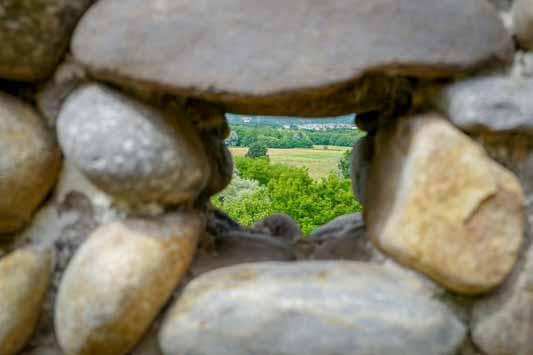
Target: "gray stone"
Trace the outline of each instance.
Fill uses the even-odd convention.
[[[498,133],[518,132],[525,134],[533,135],[533,80],[507,76],[491,76],[487,77],[475,78],[455,83],[444,89],[442,95],[436,100],[439,107],[456,126],[469,133],[484,132],[488,131]]]
[[[375,259],[379,259],[380,255],[366,236],[366,229],[362,217],[360,213],[356,213],[338,217],[330,222],[318,228],[311,233],[308,238],[313,241],[317,245],[310,258],[316,260],[340,260],[369,261]]]
[[[82,14],[92,4],[93,0],[34,0],[30,1],[10,0],[3,0],[0,4],[0,43],[2,43],[2,49],[0,53],[0,77],[16,80],[37,80],[45,78],[52,73],[68,46],[70,35]]]
[[[211,203],[207,203],[206,207],[208,219],[206,228],[208,232],[213,235],[221,235],[226,234],[233,231],[245,231],[247,228],[241,225],[237,222],[233,220],[230,216],[215,207]]]
[[[286,241],[292,241],[304,235],[300,228],[297,222],[292,219],[291,217],[286,214],[282,213],[277,213],[266,217],[255,223],[252,228],[253,229],[258,231]]]
[[[513,25],[514,33],[517,38],[519,45],[523,48],[527,50],[533,50],[533,0],[516,0],[513,5],[512,12],[512,21]]]
[[[58,134],[60,143],[66,156],[77,165],[96,186],[118,199],[133,203],[150,202],[170,204],[193,200],[205,187],[210,174],[205,151],[197,134],[185,117],[169,117],[155,109],[135,101],[119,93],[105,87],[93,84],[84,86],[73,93],[64,104],[58,120]]]
[[[513,62],[512,69],[512,75],[515,76],[527,78],[533,78],[533,52],[518,51],[515,55]]]
[[[127,85],[144,83],[146,87],[221,103],[228,112],[316,116],[369,111],[383,106],[402,90],[389,74],[419,77],[446,77],[487,66],[499,65],[510,61],[513,49],[512,42],[494,7],[484,0],[340,0],[321,2],[310,0],[285,1],[239,0],[177,2],[170,0],[153,1],[135,0],[130,1],[102,0],[90,9],[80,23],[72,42],[73,54],[99,78]],[[385,73],[387,78],[375,77]]]
[[[314,262],[278,263],[268,262],[242,265],[218,270],[202,276],[190,283],[167,315],[159,336],[161,348],[164,355],[247,355],[251,354],[274,355],[323,355],[327,354],[388,355],[398,354],[421,355],[453,355],[459,348],[465,335],[465,328],[445,306],[433,300],[418,280],[374,265],[354,262]]]
[[[525,261],[503,287],[494,294],[478,302],[473,309],[472,331],[473,341],[483,352],[492,355],[533,355],[533,248],[529,248],[525,256]]]
[[[16,232],[25,226],[30,220],[34,211],[46,196],[56,181],[60,165],[60,152],[52,134],[47,130],[43,121],[30,106],[16,98],[0,93],[0,217],[0,234]]]
[[[352,192],[359,202],[364,205],[366,185],[367,182],[368,170],[370,166],[374,152],[374,136],[368,135],[358,140],[354,146],[353,146],[350,158],[351,160],[350,176],[352,184]]]
[[[487,0],[491,3],[499,10],[501,11],[505,11],[510,9],[512,5],[513,1],[514,0]]]
[[[343,234],[355,234],[357,230],[364,227],[364,222],[360,213],[354,213],[337,217],[328,223],[317,228],[309,235],[309,238],[316,239],[326,239],[336,235]]]
[[[193,262],[190,268],[190,273],[193,278],[197,276],[212,270],[244,263],[271,261],[290,261],[295,259],[295,256],[289,245],[267,235],[258,234],[247,231],[235,231],[228,232],[214,236],[209,234],[204,235],[201,241],[199,249]]]

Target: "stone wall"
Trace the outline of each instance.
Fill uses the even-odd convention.
[[[0,304],[0,355],[53,355],[332,355],[533,355],[533,73],[533,1],[439,0],[274,0],[118,1],[59,0],[26,2],[0,1]],[[243,227],[209,204],[210,197],[228,186],[234,166],[223,141],[230,132],[224,113],[318,116],[357,113],[356,124],[368,134],[354,146],[352,157],[353,192],[364,205],[364,213],[342,216],[304,237],[290,217],[281,214],[268,217],[252,227]]]

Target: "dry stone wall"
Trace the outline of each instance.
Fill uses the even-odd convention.
[[[25,2],[0,0],[0,307],[0,355],[301,355],[533,355],[533,51],[533,2],[529,0],[501,1],[473,0],[272,0],[124,1],[118,0]],[[243,227],[209,204],[209,198],[229,184],[234,164],[223,140],[230,134],[225,112],[314,116],[357,113],[356,125],[368,134],[353,147],[351,173],[354,194],[364,205],[364,213],[341,216],[306,237],[286,214],[270,216],[251,227]]]

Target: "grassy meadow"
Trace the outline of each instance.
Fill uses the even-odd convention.
[[[329,172],[337,169],[337,165],[344,151],[349,150],[349,147],[329,146],[316,146],[312,148],[292,148],[288,149],[268,148],[268,154],[272,163],[278,163],[298,167],[308,167],[310,176],[314,179],[319,179],[327,175]],[[229,147],[230,150],[234,156],[244,156],[249,148],[243,147]]]

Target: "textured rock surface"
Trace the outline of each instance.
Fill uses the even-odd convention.
[[[177,203],[194,199],[204,188],[209,177],[209,167],[204,149],[194,129],[185,118],[165,116],[158,111],[105,87],[97,85],[87,85],[79,89],[68,98],[62,109],[58,122],[58,136],[65,155],[73,161],[87,176],[99,188],[119,199],[135,203],[142,202]]]
[[[533,303],[533,248],[529,248],[525,262],[505,286],[496,293],[477,303],[473,310],[472,333],[473,339],[477,346],[484,352],[491,355],[533,355],[533,349]]]
[[[277,213],[266,217],[258,221],[253,225],[252,229],[256,230],[282,240],[289,241],[289,242],[303,236],[303,233],[300,228],[297,222],[292,219],[291,217],[286,214],[282,213]]]
[[[513,21],[513,26],[514,32],[518,40],[520,46],[525,49],[533,50],[533,0],[516,0],[513,5],[512,14]]]
[[[513,62],[512,70],[512,74],[517,77],[529,78],[533,78],[533,51],[529,52],[519,51],[515,55]]]
[[[518,132],[533,135],[533,102],[532,98],[533,86],[533,80],[506,76],[494,76],[477,78],[458,82],[447,87],[438,100],[438,106],[450,119],[456,125],[463,130],[471,133],[489,131],[495,133],[503,133]]]
[[[341,216],[322,226],[313,231],[309,236],[309,240],[316,244],[315,250],[309,258],[317,260],[339,260],[337,259],[360,261],[368,261],[374,258],[379,258],[379,256],[366,234],[366,229],[360,213],[356,213],[348,215]]]
[[[375,154],[369,175],[365,205],[365,218],[369,235],[381,249],[402,263],[425,273],[453,291],[464,293],[479,293],[488,291],[499,285],[510,272],[516,261],[523,238],[524,226],[523,210],[524,198],[520,184],[514,175],[490,159],[481,147],[435,113],[402,119],[378,133],[375,146]]]
[[[0,234],[14,232],[20,229],[29,222],[33,212],[49,191],[56,180],[60,163],[59,150],[52,135],[45,127],[44,123],[31,107],[16,98],[0,93],[0,217]]]
[[[487,0],[491,3],[499,10],[504,10],[502,11],[508,10],[511,8],[513,1],[514,0]]]
[[[509,61],[513,45],[494,8],[484,0],[393,0],[336,0],[325,3],[310,0],[286,1],[237,0],[209,1],[205,0],[183,3],[166,0],[154,2],[105,0],[99,2],[89,10],[78,26],[72,45],[74,56],[85,64],[100,78],[122,83],[142,83],[188,96],[195,96],[225,104],[227,111],[267,114],[327,115],[356,112],[365,112],[385,103],[394,93],[390,81],[360,80],[365,73],[389,73],[429,77],[453,75],[488,64],[495,64]]]
[[[42,79],[51,74],[67,48],[70,36],[79,18],[94,0],[34,0],[30,1],[10,0],[3,0],[0,4],[0,43],[2,43],[2,50],[0,54],[0,77],[16,80],[35,80]]]
[[[51,78],[40,88],[35,97],[37,106],[40,112],[46,120],[49,127],[55,128],[56,124],[62,105],[69,95],[87,79],[85,70],[79,65],[71,60],[65,60],[56,70]]]
[[[188,285],[180,298],[169,312],[160,333],[160,345],[164,354],[218,355],[222,353],[236,355],[261,354],[265,355],[276,354],[294,355],[353,354],[363,355],[380,354],[441,355],[454,354],[462,342],[465,331],[463,325],[442,305],[430,299],[416,280],[369,264],[341,262],[303,262],[299,263],[263,263],[249,264],[218,270],[202,276]]]
[[[205,235],[202,239],[201,245],[190,269],[191,275],[195,277],[209,271],[221,268],[250,262],[271,261],[290,261],[296,259],[289,245],[281,242],[267,235],[256,234],[245,231],[233,231],[214,236],[212,235]]]
[[[18,353],[33,333],[39,317],[42,303],[48,286],[53,266],[53,253],[49,250],[38,247],[25,247],[3,257],[0,262],[0,355],[13,355]]]
[[[473,309],[472,336],[475,343],[484,353],[500,355],[533,355],[533,340],[531,336],[533,329],[533,280],[531,276],[533,272],[533,250],[530,245],[526,250],[522,259],[504,285],[496,292],[488,296],[475,305]],[[526,195],[526,215],[529,222],[528,238],[530,244],[533,228],[533,142],[530,136],[526,135],[483,132],[485,133],[474,136],[486,147],[489,154],[515,172],[520,179]]]
[[[64,161],[58,183],[52,196],[33,218],[32,222],[18,238],[22,244],[28,242],[34,243],[41,242],[56,247],[56,265],[49,290],[44,301],[38,326],[34,334],[20,355],[64,355],[57,343],[54,328],[54,306],[56,302],[57,291],[64,272],[74,253],[98,225],[124,218],[123,213],[114,208],[111,198],[95,188],[70,162]]]
[[[350,158],[351,164],[350,177],[352,184],[352,192],[359,202],[364,205],[367,179],[369,167],[374,153],[374,136],[367,136],[360,138],[353,147]]]
[[[234,167],[233,160],[231,153],[225,145],[223,140],[213,136],[206,135],[202,135],[201,139],[204,145],[207,156],[207,158],[211,165],[211,174],[207,184],[206,190],[207,196],[212,196],[221,191],[230,183]]]
[[[526,196],[526,213],[529,222],[530,230],[533,231],[533,141],[530,136],[518,134],[495,134],[485,133],[483,134],[475,135],[474,138],[483,144],[488,153],[496,160],[515,173],[519,177]],[[531,238],[531,232],[529,232]]]
[[[194,254],[199,234],[204,227],[202,218],[195,213],[181,213],[167,216],[164,221],[148,220],[130,220],[118,222],[101,227],[95,231],[86,243],[82,245],[70,263],[61,283],[55,309],[55,321],[57,338],[63,350],[70,355],[85,355],[90,354],[115,355],[126,354],[138,342],[185,273]]]
[[[354,213],[337,217],[328,223],[317,228],[309,235],[309,238],[314,239],[326,239],[332,236],[342,234],[351,234],[355,235],[357,230],[364,227],[364,222],[361,213]]]

